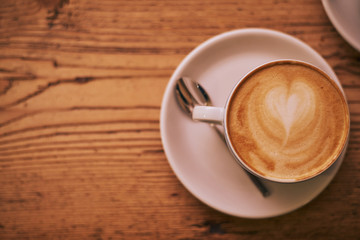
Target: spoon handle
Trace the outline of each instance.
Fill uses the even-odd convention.
[[[247,175],[248,175],[251,180],[261,193],[262,193],[263,197],[268,197],[270,194],[269,190],[266,188],[259,178],[248,172],[247,170],[243,169]],[[225,144],[227,144],[225,138],[224,133],[218,128],[216,124],[210,124],[210,125],[216,132]]]

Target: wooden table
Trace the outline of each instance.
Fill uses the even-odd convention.
[[[0,239],[304,239],[360,239],[360,54],[341,37],[330,22],[319,0],[265,1],[178,0],[174,1],[142,0],[111,0],[97,1],[75,0],[2,0],[0,6]],[[333,68],[340,79],[349,100],[351,115],[351,129],[349,149],[343,164],[332,183],[315,199],[304,207],[282,216],[260,220],[238,218],[221,213],[200,202],[183,187],[169,166],[161,144],[159,118],[162,96],[172,73],[183,58],[198,45],[209,38],[225,31],[248,27],[270,28],[290,34],[304,41],[321,54]]]

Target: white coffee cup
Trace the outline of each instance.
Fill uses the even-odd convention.
[[[319,175],[331,166],[345,150],[349,135],[350,123],[349,111],[345,95],[341,88],[325,73],[311,64],[295,60],[277,60],[260,66],[246,74],[236,85],[230,93],[225,107],[195,106],[192,119],[196,120],[215,123],[223,125],[227,144],[238,163],[249,172],[259,177],[276,182],[291,183],[307,180]]]

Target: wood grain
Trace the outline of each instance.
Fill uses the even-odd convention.
[[[311,0],[232,1],[210,0],[199,1],[185,0],[172,1],[142,0],[124,1],[110,0],[98,1],[76,0],[1,0],[0,8],[0,239],[311,239],[359,239],[360,153],[360,54],[339,35],[324,12],[321,1]],[[259,27],[275,29],[292,35],[304,41],[321,54],[334,69],[344,87],[351,111],[351,132],[348,152],[339,173],[323,193],[309,204],[291,213],[271,219],[253,220],[232,217],[216,211],[201,203],[182,186],[170,168],[163,150],[160,137],[159,119],[162,96],[171,74],[183,58],[200,43],[217,34],[230,30],[249,27]]]

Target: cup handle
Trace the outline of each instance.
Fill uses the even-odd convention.
[[[224,108],[219,107],[207,106],[195,106],[193,110],[193,112],[192,116],[193,120],[196,120],[209,123],[220,124],[222,125],[223,124],[224,114]]]

